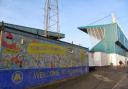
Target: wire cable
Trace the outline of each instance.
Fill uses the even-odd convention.
[[[106,16],[95,21],[89,24],[90,25],[94,24],[107,18],[111,16],[110,14]]]

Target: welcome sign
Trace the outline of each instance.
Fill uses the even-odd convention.
[[[83,74],[89,73],[88,72],[88,67],[82,66],[84,67],[79,67],[63,68],[51,68],[35,69],[24,69],[8,70],[0,70],[0,89],[24,89],[29,87],[36,86],[43,84],[47,84],[51,82],[53,82],[57,80],[63,79],[70,78],[82,75]]]

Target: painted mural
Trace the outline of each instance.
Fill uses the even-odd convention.
[[[67,44],[69,45],[64,45],[51,42],[50,42],[46,40],[41,40],[33,38],[20,35],[8,32],[4,32],[3,34],[2,45],[2,59],[0,60],[0,64],[1,64],[3,68],[15,68],[13,69],[20,68],[60,68],[71,67],[84,66],[88,64],[87,55],[86,50],[85,50],[81,48],[81,49],[77,47],[72,47],[74,46]]]
[[[0,60],[1,62],[1,45],[2,41],[1,43],[2,37],[2,31],[0,31]],[[0,69],[2,67],[2,63],[0,62]]]

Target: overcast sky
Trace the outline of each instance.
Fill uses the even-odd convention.
[[[128,0],[59,0],[59,6],[60,20],[60,24],[61,32],[65,34],[67,36],[63,40],[71,43],[73,40],[75,44],[81,44],[82,46],[89,47],[91,44],[89,37],[84,33],[78,30],[77,27],[81,26],[85,26],[95,21],[112,13],[113,12],[116,14],[117,20],[120,26],[127,36],[128,30]],[[44,11],[43,10],[44,4],[44,0],[0,0],[0,21],[2,21],[2,20],[9,23],[20,25],[43,29],[43,15]],[[109,17],[100,22],[96,23],[97,24],[111,23],[111,17]]]

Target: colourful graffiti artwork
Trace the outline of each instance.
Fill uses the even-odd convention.
[[[2,37],[2,31],[0,31],[0,69],[2,67],[3,63],[1,61],[1,53],[2,41],[1,43]]]
[[[43,85],[64,79],[79,76],[88,73],[88,58],[87,51],[85,48],[71,44],[64,42],[47,39],[40,36],[34,35],[27,33],[21,32],[17,30],[10,29],[5,28],[3,33],[1,31],[0,38],[0,49],[1,47],[0,54],[0,89],[24,89],[28,88],[32,86]],[[10,33],[12,32],[10,31],[14,32],[16,33]]]
[[[57,68],[61,68],[77,66],[83,66],[87,64],[87,55],[86,50],[78,48],[79,47],[74,47],[71,45],[64,45],[58,44],[55,42],[51,42],[47,40],[40,40],[38,39],[25,36],[24,36],[17,34],[5,32],[3,33],[2,44],[2,60],[1,62],[5,68]]]
[[[25,36],[8,32],[3,32],[1,45],[2,49],[2,52],[0,62],[0,68],[4,69],[8,69],[6,70],[1,70],[0,72],[0,76],[4,76],[2,77],[0,77],[0,89],[2,88],[6,89],[24,89],[24,88],[40,84],[44,84],[52,82],[58,80],[68,78],[70,78],[74,76],[78,76],[88,72],[88,60],[87,51],[83,48],[78,47],[71,44],[64,43],[62,44],[56,41],[50,40],[52,41],[45,39],[43,40],[28,36]],[[8,79],[8,81],[4,81]]]
[[[2,38],[0,34],[0,48],[1,46],[1,38]]]

